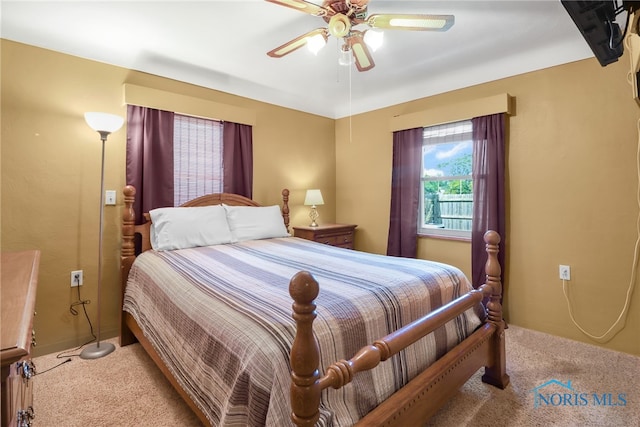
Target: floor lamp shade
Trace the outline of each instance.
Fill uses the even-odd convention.
[[[102,144],[101,178],[100,199],[100,208],[98,262],[97,302],[96,342],[84,348],[79,356],[84,359],[96,359],[107,355],[116,349],[112,343],[101,343],[100,333],[101,331],[101,298],[102,276],[102,257],[103,235],[104,211],[104,177],[105,143],[109,134],[118,130],[122,127],[124,120],[122,117],[112,114],[95,112],[85,113],[85,119],[87,123],[91,128],[99,133]]]
[[[87,123],[92,129],[98,132],[102,132],[100,131],[111,133],[116,131],[120,129],[124,123],[124,119],[119,116],[107,113],[95,112],[88,112],[84,114],[84,116]]]

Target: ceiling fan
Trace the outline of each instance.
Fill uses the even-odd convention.
[[[367,8],[369,0],[324,0],[321,6],[304,0],[266,0],[266,1],[284,6],[312,15],[322,17],[329,25],[325,28],[318,28],[289,41],[267,53],[271,57],[280,58],[306,45],[311,48],[319,49],[326,43],[330,35],[343,40],[341,51],[347,57],[346,64],[350,62],[349,52],[353,57],[356,66],[359,71],[367,71],[372,69],[375,65],[368,46],[369,38],[377,33],[374,29],[389,29],[423,31],[447,31],[454,23],[454,15],[398,14],[376,14],[368,15]],[[353,28],[360,25],[370,27],[362,30]]]

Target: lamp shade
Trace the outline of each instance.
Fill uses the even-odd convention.
[[[327,41],[324,34],[316,34],[307,39],[307,49],[315,55],[325,46]]]
[[[369,29],[364,32],[363,38],[365,42],[374,52],[381,46],[383,42],[384,34],[382,31],[371,29]]]
[[[306,193],[305,202],[304,200],[304,205],[323,205],[324,201],[320,190],[318,189],[309,189]]]
[[[111,133],[119,130],[122,126],[124,122],[123,118],[119,116],[111,114],[98,112],[86,112],[84,116],[87,123],[92,129],[98,132],[104,132]]]

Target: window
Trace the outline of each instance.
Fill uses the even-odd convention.
[[[420,211],[418,217],[418,228],[420,234],[456,237],[470,237],[471,232],[473,209],[473,192],[472,169],[473,146],[472,125],[471,121],[463,121],[424,128],[423,138],[422,173],[421,186]]]
[[[206,194],[222,192],[223,170],[222,144],[223,134],[223,126],[222,122],[214,120],[175,114],[174,119],[174,205],[178,206],[187,201]]]

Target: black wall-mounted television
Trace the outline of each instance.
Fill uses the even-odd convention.
[[[562,4],[570,16],[588,44],[601,65],[603,67],[611,63],[616,62],[623,53],[622,33],[619,26],[616,22],[616,5],[615,0],[599,1],[561,0]]]

